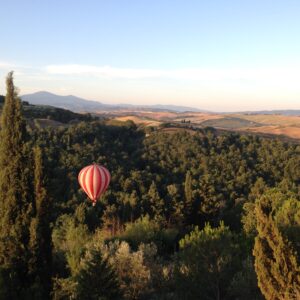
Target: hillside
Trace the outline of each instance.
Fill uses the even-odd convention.
[[[147,112],[137,112],[127,115],[125,111],[119,116],[116,112],[105,115],[108,117],[125,120],[129,119],[138,124],[142,124],[145,126],[157,126],[163,123],[171,123],[175,126],[181,126],[197,128],[213,127],[219,129],[240,132],[268,135],[280,136],[293,139],[300,139],[300,116],[294,115],[280,115],[276,114],[272,115],[254,114],[240,114],[242,113],[230,114],[200,113],[194,112],[183,113],[167,112],[163,113]]]
[[[56,125],[64,123],[65,124],[70,122],[87,121],[94,119],[90,114],[84,114],[76,113],[72,111],[56,107],[45,105],[33,105],[23,102],[24,117],[29,120],[40,119],[45,119],[54,121],[56,122],[47,122],[48,125],[51,126],[51,124],[56,124]],[[3,103],[2,98],[4,102],[4,97],[0,95],[0,113],[1,115]]]

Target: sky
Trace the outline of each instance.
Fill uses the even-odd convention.
[[[5,94],[5,76],[10,70],[14,70],[15,83],[20,90],[21,95],[43,90],[62,95],[74,95],[87,99],[113,104],[121,103],[142,104],[169,104],[190,106],[213,111],[231,111],[273,109],[300,109],[300,40],[299,36],[300,22],[300,0],[210,0],[104,0],[17,0],[9,1],[0,0],[1,13],[0,22],[0,94]]]

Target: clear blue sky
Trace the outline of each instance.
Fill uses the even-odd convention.
[[[192,106],[219,111],[223,110],[291,108],[300,109],[300,1],[252,0],[181,1],[147,0],[132,1],[128,0],[85,1],[53,0],[44,1],[22,0],[6,1],[0,0],[1,7],[0,28],[1,45],[0,50],[0,93],[4,93],[4,77],[8,70],[15,69],[15,80],[22,94],[42,90],[46,90],[63,95],[71,94],[108,103],[160,103]]]

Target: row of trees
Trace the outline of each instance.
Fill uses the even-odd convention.
[[[23,117],[22,104],[17,95],[11,72],[7,78],[7,93],[2,113],[0,155],[0,298],[7,299],[234,299],[295,299],[299,298],[300,208],[300,171],[299,146],[271,139],[225,133],[220,134],[210,129],[168,133],[153,129],[147,133],[132,122],[118,123],[91,120],[61,128],[38,129],[27,126]],[[77,183],[77,175],[80,169],[93,161],[105,165],[112,175],[110,188],[95,208],[90,205]]]
[[[26,130],[26,126],[22,116],[21,103],[17,96],[13,82],[12,72],[7,76],[7,93],[2,115],[1,130],[0,159],[0,252],[1,278],[1,294],[3,299],[37,298],[42,298],[49,294],[51,289],[51,237],[49,213],[49,200],[45,186],[45,176],[43,168],[43,153],[40,147],[32,145]]]

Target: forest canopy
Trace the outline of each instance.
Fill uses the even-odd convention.
[[[147,131],[131,122],[116,124],[90,118],[78,123],[62,127],[41,128],[28,126],[23,116],[24,109],[14,90],[12,75],[7,80],[8,89],[2,114],[1,132],[0,175],[0,296],[4,299],[105,299],[286,299],[295,299],[299,295],[300,177],[300,146],[275,139],[225,132],[219,132],[209,129],[185,130],[169,133],[160,128]],[[78,184],[77,177],[80,169],[94,162],[107,167],[112,175],[109,188],[94,208]],[[279,279],[279,272],[290,280]],[[282,261],[287,262],[282,273]],[[14,180],[11,174],[20,174]],[[271,257],[272,271],[269,270]]]

